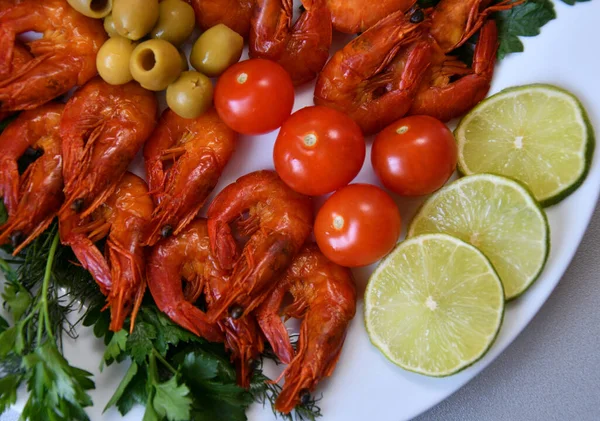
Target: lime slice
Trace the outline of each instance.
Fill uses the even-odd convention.
[[[508,176],[524,183],[545,207],[559,202],[578,188],[588,173],[594,148],[594,134],[583,106],[574,95],[551,85],[535,84],[507,89],[483,101],[461,120],[455,132],[459,150],[459,171],[466,175],[478,173],[491,173]]]
[[[546,261],[549,250],[549,226],[545,214],[531,194],[521,184],[504,177],[488,174],[478,174],[460,179],[432,195],[423,205],[411,223],[408,232],[408,237],[426,233],[445,233],[459,238],[477,247],[489,258],[497,271],[503,283],[507,300],[513,299],[522,293],[533,283],[540,273]]]
[[[373,344],[390,360],[404,369],[431,376],[446,376],[457,372],[472,364],[484,355],[495,339],[502,323],[504,307],[504,292],[499,278],[490,262],[479,250],[457,238],[442,234],[427,234],[410,239],[400,244],[380,265],[370,278],[365,295],[365,318],[366,328]]]

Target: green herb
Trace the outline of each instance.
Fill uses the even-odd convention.
[[[527,0],[527,1],[509,10],[496,13],[495,18],[498,25],[498,35],[499,39],[498,60],[502,59],[509,53],[524,52],[524,47],[519,37],[527,37],[539,35],[542,26],[556,18],[556,13],[552,1],[548,0]],[[462,49],[458,53],[461,59],[467,59],[472,56],[472,46],[477,38],[469,41],[470,46]],[[424,8],[435,6],[441,0],[419,0],[418,4]],[[573,5],[577,2],[585,2],[591,0],[562,0],[566,4]],[[496,3],[501,0],[495,0]]]
[[[62,332],[73,335],[72,325],[67,320],[68,314],[77,309],[74,302],[67,300],[60,290],[60,260],[64,255],[65,248],[60,247],[56,225],[32,243],[17,260],[19,267],[15,271],[6,260],[0,258],[0,268],[7,279],[2,298],[14,322],[12,326],[2,319],[0,338],[0,372],[4,376],[0,381],[0,414],[16,402],[18,385],[26,383],[29,396],[22,413],[22,419],[37,420],[41,419],[58,420],[88,420],[84,408],[93,404],[87,392],[95,387],[90,373],[70,365],[62,355]],[[71,273],[68,280],[73,281]]]
[[[270,379],[263,374],[262,369],[262,361],[261,364],[254,374],[251,384],[250,391],[254,397],[255,401],[265,406],[267,402],[274,408],[275,402],[282,389],[278,384],[273,384],[269,383]],[[316,398],[311,398],[307,403],[300,405],[295,408],[294,416],[291,414],[283,414],[276,412],[273,408],[273,413],[279,417],[287,421],[313,421],[322,416],[318,403],[323,396]]]
[[[105,339],[107,346],[101,366],[131,358],[131,362],[128,370],[105,409],[115,406],[123,416],[137,403],[146,406],[144,420],[186,420],[211,421],[217,419],[224,421],[246,421],[246,410],[252,402],[273,405],[281,390],[280,386],[267,383],[268,378],[262,373],[262,360],[254,375],[250,390],[241,389],[236,382],[236,373],[222,345],[209,343],[174,324],[151,303],[144,303],[138,315],[133,333],[129,335],[125,330],[116,333],[108,332],[108,323],[101,320],[108,316],[97,308],[89,312],[83,323],[89,326],[93,325],[96,335]],[[297,408],[294,416],[297,421],[314,420],[321,415],[315,400]],[[294,419],[291,415],[278,414],[283,418],[290,421]]]
[[[528,0],[528,1],[509,10],[497,13],[496,18],[500,43],[498,54],[499,59],[504,58],[507,54],[517,52],[522,52],[524,48],[519,36],[535,36],[539,34],[541,27],[556,17],[553,3],[549,0]]]

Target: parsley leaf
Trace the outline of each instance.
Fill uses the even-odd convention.
[[[2,413],[8,409],[11,406],[16,403],[17,397],[17,389],[22,380],[19,375],[11,374],[0,379],[0,413]]]
[[[192,400],[189,396],[190,391],[186,385],[178,385],[177,376],[173,376],[169,381],[155,385],[155,395],[153,399],[153,406],[160,417],[165,417],[170,421],[187,421],[190,417],[190,411]]]
[[[138,372],[138,365],[133,361],[128,370],[111,398],[104,409],[104,411],[113,406],[119,402],[123,396],[127,388],[135,376]]]
[[[33,300],[32,297],[26,289],[18,283],[8,283],[5,288],[1,296],[12,315],[15,321],[19,321],[29,308]]]
[[[116,405],[120,413],[123,415],[127,414],[135,404],[144,405],[146,404],[148,398],[147,381],[147,372],[142,370],[135,369],[137,372],[130,379],[124,378],[122,383],[126,385],[120,398],[116,401]],[[133,370],[131,366],[129,370]],[[111,406],[107,404],[107,408]]]
[[[27,372],[27,383],[30,396],[23,410],[22,415],[24,419],[56,419],[85,420],[89,419],[83,408],[92,405],[91,399],[86,391],[94,388],[94,382],[90,379],[91,373],[70,366],[53,342],[48,341],[23,358],[23,365]]]
[[[103,369],[105,362],[108,366],[114,361],[122,361],[126,347],[128,335],[125,330],[121,330],[113,334],[111,339],[106,348],[100,367],[101,371]]]
[[[0,334],[1,334],[6,330],[9,328],[8,322],[2,317],[0,315]]]
[[[4,358],[10,354],[13,350],[15,346],[18,330],[17,332],[17,327],[13,326],[5,330],[0,336],[0,358]]]
[[[528,0],[528,1],[509,10],[500,12],[496,14],[500,44],[498,52],[498,59],[504,58],[507,54],[515,52],[521,52],[525,49],[518,36],[537,36],[540,32],[540,28],[550,21],[556,18],[556,15],[553,4],[550,0]]]
[[[133,333],[127,338],[126,345],[126,349],[133,359],[140,364],[144,363],[148,354],[149,356],[154,348],[153,343],[157,336],[157,331],[155,327],[150,324],[143,321],[137,321]]]

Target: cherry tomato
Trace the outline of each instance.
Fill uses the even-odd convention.
[[[398,194],[406,196],[417,196],[432,193],[443,186],[455,170],[457,163],[457,146],[453,135],[444,123],[432,117],[426,116],[410,116],[399,120],[387,127],[377,135],[373,144],[371,156],[372,164],[375,172],[386,188]]]
[[[328,199],[319,211],[315,221],[314,230],[317,243],[323,253],[332,261],[346,267],[357,267],[371,264],[382,258],[393,249],[399,237],[401,230],[401,217],[397,206],[391,197],[383,190],[378,187],[367,184],[352,184],[339,190]]]
[[[294,102],[294,87],[290,76],[280,65],[270,60],[258,59],[252,59],[235,64],[225,71],[216,84],[214,100],[216,109],[220,117],[226,124],[239,133],[253,135],[266,133],[277,129],[290,116]]]
[[[351,118],[340,112],[326,107],[314,106],[304,108],[296,112],[283,124],[276,141],[273,154],[275,169],[286,184],[298,192],[306,195],[315,196],[326,194],[346,185],[354,179],[359,172],[365,159],[366,149],[364,137],[360,128]]]

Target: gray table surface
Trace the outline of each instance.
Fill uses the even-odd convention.
[[[600,207],[597,207],[590,226],[572,263],[555,291],[530,324],[515,341],[495,362],[476,378],[448,399],[415,420],[419,421],[443,420],[528,421],[547,421],[560,420],[595,421],[600,419],[600,328]],[[0,416],[0,421],[13,421],[18,418],[13,413]]]

